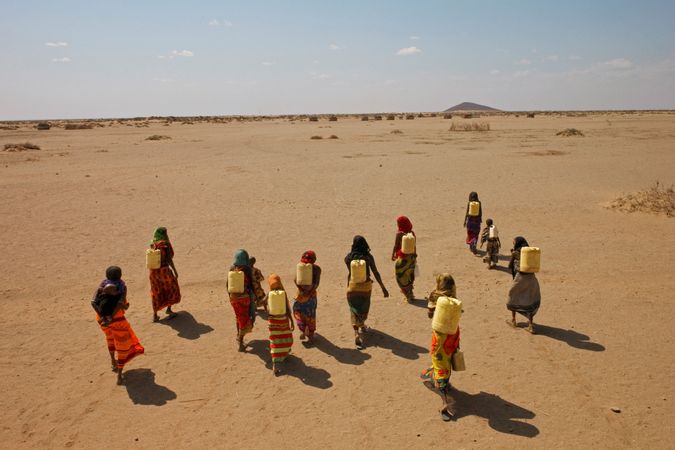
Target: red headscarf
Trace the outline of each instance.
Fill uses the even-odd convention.
[[[304,252],[302,256],[300,261],[303,263],[308,264],[313,264],[316,260],[317,258],[315,252],[311,250],[307,250],[309,251]]]
[[[404,233],[409,233],[413,232],[414,235],[414,233],[412,230],[413,226],[410,220],[405,216],[399,216],[397,219],[398,231]]]

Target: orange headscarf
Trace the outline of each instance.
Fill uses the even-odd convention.
[[[284,290],[280,277],[277,274],[273,273],[268,277],[268,281],[270,289],[271,290]]]

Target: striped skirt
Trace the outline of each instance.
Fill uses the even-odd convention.
[[[269,323],[270,341],[270,351],[273,363],[278,363],[284,361],[290,352],[293,342],[293,336],[289,324],[289,319],[285,316],[269,316],[268,323]]]
[[[144,353],[144,348],[140,343],[137,337],[126,319],[122,310],[120,310],[114,316],[112,321],[106,326],[101,325],[100,317],[97,316],[97,320],[106,338],[107,346],[109,351],[116,354],[116,360],[117,366],[120,370],[130,361],[135,357]]]

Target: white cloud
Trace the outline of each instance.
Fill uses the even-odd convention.
[[[220,21],[216,19],[214,19],[210,21],[209,20],[208,25],[214,27],[229,27],[233,26],[233,23],[227,20],[224,20]]]
[[[559,60],[559,56],[554,54],[555,55],[549,55],[543,58],[543,61],[548,61],[555,62]]]
[[[53,57],[52,62],[59,63],[68,63],[72,61],[69,57],[64,57],[60,58],[54,58]]]
[[[46,41],[45,46],[52,47],[67,47],[68,45],[68,43],[67,42],[59,41],[57,42],[47,42]]]
[[[494,69],[489,72],[490,75],[498,75],[502,72],[501,71],[497,69]]]
[[[513,76],[517,78],[520,78],[529,76],[530,72],[529,70],[523,70],[521,71],[517,71],[513,73]]]
[[[421,49],[418,48],[414,46],[410,47],[408,47],[399,49],[396,53],[397,55],[402,56],[407,56],[416,54],[421,52]]]
[[[531,64],[531,60],[524,58],[516,62],[515,64],[520,65],[529,65]]]
[[[334,43],[330,43],[328,47],[329,49],[335,51],[342,50],[345,48]]]
[[[636,66],[630,61],[624,58],[617,58],[611,60],[602,62],[597,65],[600,67],[605,68],[613,70],[622,70],[631,69]]]
[[[173,56],[188,57],[190,57],[194,56],[193,52],[188,50],[180,50],[182,51],[173,50],[172,53]]]
[[[421,38],[420,36],[416,36],[414,35],[409,37],[411,41],[412,40],[420,40]]]
[[[270,66],[275,65],[275,62],[265,61],[264,61],[260,63],[264,66]]]

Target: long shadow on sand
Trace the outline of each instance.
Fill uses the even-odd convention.
[[[280,376],[292,376],[299,379],[306,385],[321,389],[327,389],[333,386],[330,373],[326,370],[306,365],[303,360],[291,354],[286,359],[283,363],[279,365],[281,371]],[[255,340],[248,343],[247,348],[247,353],[251,353],[256,355],[264,362],[266,367],[271,371],[272,365],[269,349],[269,341],[263,340]]]
[[[387,334],[381,331],[370,328],[366,333],[364,337],[364,343],[366,347],[376,347],[385,348],[391,350],[394,355],[410,360],[419,359],[419,355],[428,353],[428,349],[415,344],[403,341],[393,336]]]
[[[359,350],[351,348],[342,348],[337,346],[321,335],[315,335],[314,340],[314,347],[332,357],[342,364],[360,365],[372,357],[368,354],[364,353]]]
[[[124,385],[130,398],[134,404],[162,406],[168,402],[177,398],[176,393],[167,387],[159,385],[155,382],[155,375],[153,371],[145,368],[133,369],[124,372],[125,381]]]
[[[173,329],[178,332],[178,337],[193,340],[198,339],[202,335],[213,331],[212,327],[206,324],[200,323],[192,316],[192,314],[186,311],[179,311],[171,318],[162,319],[158,323],[169,326]]]
[[[428,304],[428,300],[424,298],[414,298],[413,300],[408,303],[409,304],[417,307],[426,309]]]
[[[538,428],[532,424],[520,420],[535,418],[535,413],[527,409],[505,400],[497,395],[481,391],[477,394],[470,394],[453,388],[450,393],[455,401],[456,414],[454,420],[458,420],[464,417],[475,416],[487,419],[489,426],[496,431],[529,438],[533,438],[539,434]],[[425,386],[440,396],[440,393],[428,382],[424,382]]]
[[[600,352],[606,350],[603,345],[591,341],[589,336],[570,329],[563,329],[535,323],[535,336],[538,335],[546,336],[566,343],[570,346],[578,349],[596,352]],[[526,326],[526,324],[522,324],[522,326]]]

